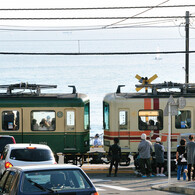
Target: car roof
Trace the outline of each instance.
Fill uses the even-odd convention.
[[[20,149],[28,147],[36,147],[38,149],[50,149],[50,147],[46,145],[40,144],[33,144],[25,143],[19,144],[21,143],[17,143],[15,144],[7,144],[6,147],[8,147],[12,149]]]
[[[14,169],[17,170],[15,169],[19,170],[18,169],[25,172],[28,171],[34,171],[49,170],[60,169],[58,170],[63,169],[76,169],[81,170],[81,168],[75,165],[59,164],[55,164],[51,165],[37,165],[39,166],[35,165],[21,166],[14,166],[8,169],[10,170]]]
[[[0,135],[0,137],[8,137],[12,138],[14,136],[6,135]]]

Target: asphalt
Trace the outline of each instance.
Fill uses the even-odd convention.
[[[162,191],[165,191],[178,193],[190,195],[195,195],[195,181],[178,181],[175,179],[171,179],[171,181],[169,185],[168,182],[164,184],[160,184],[152,186],[151,188],[154,189]]]
[[[176,177],[172,178],[168,184],[168,180],[162,183],[156,184],[151,186],[151,188],[156,190],[172,192],[190,195],[195,195],[195,181],[182,181],[184,180],[177,181]],[[83,164],[83,166],[81,168],[88,174],[103,174],[101,173],[107,174],[109,169],[109,164]],[[130,174],[135,175],[137,174],[136,170],[135,170],[133,165],[129,165],[131,166],[119,166],[118,173],[119,176],[122,177],[124,175]],[[156,177],[154,177],[154,181],[156,181]]]

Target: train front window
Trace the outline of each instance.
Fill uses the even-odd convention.
[[[120,111],[119,112],[119,128],[122,129],[127,129],[128,120],[128,116],[127,111],[122,110]]]
[[[105,102],[103,102],[103,128],[107,130],[110,129],[109,124],[109,104]]]
[[[175,117],[175,128],[180,129],[186,129],[191,128],[191,111],[187,110],[178,110],[178,113]]]
[[[32,111],[31,114],[31,130],[36,131],[52,131],[56,129],[56,125],[55,122],[56,120],[55,115],[55,111],[44,111],[40,110],[42,111]]]
[[[87,103],[86,105],[85,103],[84,110],[84,128],[85,130],[89,130],[90,128],[90,112],[89,103]]]
[[[140,110],[138,116],[139,120],[138,121],[138,126],[139,130],[162,130],[163,128],[163,111],[161,110]]]
[[[6,110],[8,111],[3,111],[2,114],[2,129],[5,130],[19,130],[19,112],[15,110]]]

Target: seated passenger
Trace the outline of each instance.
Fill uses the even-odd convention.
[[[160,129],[160,131],[163,127],[162,120],[161,116],[158,116],[157,118],[157,122],[156,123],[157,129]]]
[[[142,130],[146,130],[147,128],[147,123],[146,123],[143,121],[142,120],[140,116],[139,117],[139,129]]]
[[[49,125],[48,125],[46,120],[44,119],[42,119],[40,123],[40,126],[38,130],[48,130]]]
[[[151,130],[156,130],[157,128],[158,127],[154,126],[154,120],[150,119],[149,122],[148,129]]]
[[[149,125],[154,125],[154,120],[149,120]]]
[[[55,130],[55,118],[52,118],[51,124],[49,128],[49,130]]]
[[[37,121],[36,119],[32,119],[31,129],[34,130],[38,130],[38,126]]]

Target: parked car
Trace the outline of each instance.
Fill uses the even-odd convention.
[[[7,144],[15,144],[16,142],[15,143],[15,138],[13,136],[5,135],[0,135],[0,156],[4,148]]]
[[[24,195],[31,194],[35,195],[44,194],[57,194],[80,195],[99,195],[95,187],[89,178],[80,167],[73,165],[55,164],[57,165],[24,166],[12,167],[7,169],[3,175],[0,181],[0,194],[11,194]]]
[[[2,175],[5,170],[6,169],[13,166],[18,166],[29,165],[36,164],[34,165],[47,164],[55,164],[56,162],[53,154],[49,146],[40,144],[7,144],[4,148],[4,149],[1,156],[0,165],[0,175]]]

